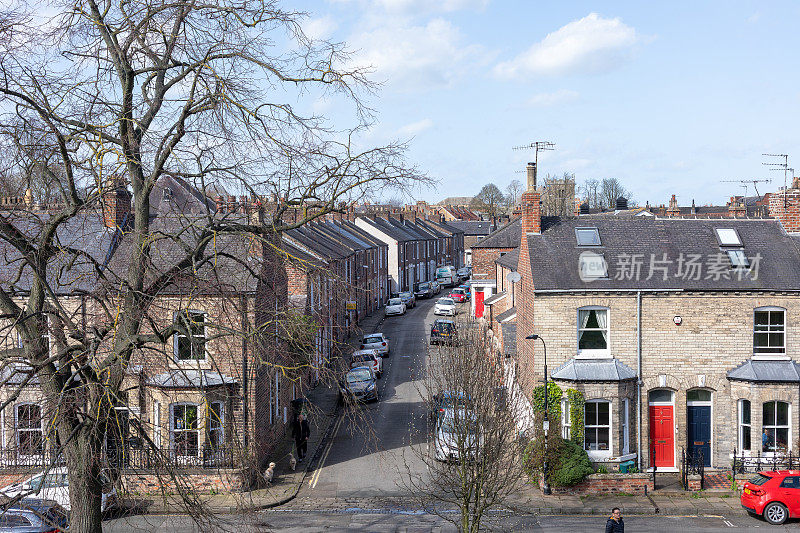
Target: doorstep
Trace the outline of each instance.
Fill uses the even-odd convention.
[[[680,471],[678,468],[674,467],[658,467],[655,471],[656,474],[661,473],[679,473]],[[644,471],[648,473],[653,473],[655,468],[651,467],[647,469]]]

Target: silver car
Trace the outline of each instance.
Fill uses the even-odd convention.
[[[364,350],[368,349],[375,350],[383,357],[388,356],[390,351],[389,342],[389,338],[380,332],[364,335],[360,346],[360,350]]]

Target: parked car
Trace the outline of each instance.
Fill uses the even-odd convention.
[[[438,282],[442,285],[446,287],[450,287],[458,283],[458,277],[455,268],[451,266],[448,265],[437,268],[436,273],[436,278]]]
[[[458,277],[462,280],[466,280],[470,278],[471,272],[470,274],[470,269],[466,267],[463,267],[459,269],[458,268],[457,273]]]
[[[57,467],[51,469],[46,473],[40,473],[20,482],[8,486],[0,490],[3,495],[13,497],[21,494],[43,499],[55,501],[69,512],[70,508],[69,483],[67,467]],[[117,490],[104,474],[101,474],[102,491],[101,504],[101,513],[117,504]]]
[[[340,382],[340,391],[339,400],[341,404],[346,399],[352,401],[378,401],[377,381],[374,373],[370,367],[366,366],[363,366],[354,368],[347,372]]]
[[[430,298],[433,294],[432,288],[430,282],[421,282],[416,285],[414,292],[415,298],[419,299]]]
[[[62,506],[53,500],[49,500],[33,498],[24,498],[5,510],[0,516],[0,533],[51,533],[61,531],[66,531],[69,527],[68,511]]]
[[[467,301],[471,301],[471,291],[470,289],[471,285],[469,282],[465,282],[458,287],[462,289],[465,291],[465,297]]]
[[[406,305],[407,309],[414,308],[416,303],[416,299],[414,293],[409,291],[400,292],[399,296],[402,301]]]
[[[399,298],[391,298],[387,303],[385,307],[385,316],[391,316],[404,315],[407,309],[406,304]]]
[[[449,390],[445,390],[433,396],[432,409],[431,414],[432,418],[442,416],[448,409],[459,408],[469,408],[468,397],[465,393]]]
[[[474,459],[477,452],[480,438],[475,415],[467,409],[459,408],[446,408],[441,415],[437,418],[433,437],[434,443],[434,457],[437,461],[448,462],[457,462],[464,459]]]
[[[367,349],[365,350],[357,350],[351,355],[350,364],[351,369],[362,366],[370,366],[375,374],[377,378],[381,378],[383,369],[382,368],[383,361],[381,356],[378,354],[377,350],[371,349]]]
[[[800,470],[784,470],[780,471],[768,471],[760,472],[744,484],[740,499],[741,504],[750,514],[761,515],[769,523],[775,525],[783,524],[787,519],[800,517]]]
[[[463,303],[466,299],[466,291],[462,288],[457,287],[451,290],[448,297],[459,303]]]
[[[457,310],[455,301],[452,298],[445,297],[438,299],[435,305],[434,310],[434,315],[441,315],[456,316]]]
[[[456,342],[457,334],[457,330],[455,322],[453,320],[443,319],[438,319],[431,325],[430,338],[430,345],[443,343],[452,344]]]
[[[390,352],[389,342],[389,338],[380,332],[364,335],[360,347],[361,350],[370,349],[376,350],[382,357],[388,356]]]
[[[440,293],[441,291],[441,284],[437,281],[435,280],[430,282],[431,290],[431,296],[436,295]]]

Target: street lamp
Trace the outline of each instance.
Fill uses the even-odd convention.
[[[544,348],[544,388],[545,402],[543,428],[544,432],[544,451],[543,474],[544,480],[542,489],[543,495],[551,495],[551,489],[548,480],[548,460],[547,449],[549,426],[549,401],[548,378],[546,354],[546,344],[544,340],[540,335],[533,334],[526,337],[526,339],[541,340]]]

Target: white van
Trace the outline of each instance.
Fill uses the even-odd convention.
[[[454,267],[449,265],[437,268],[436,273],[436,278],[438,282],[442,285],[446,287],[451,287],[458,283],[458,277],[456,271]]]

